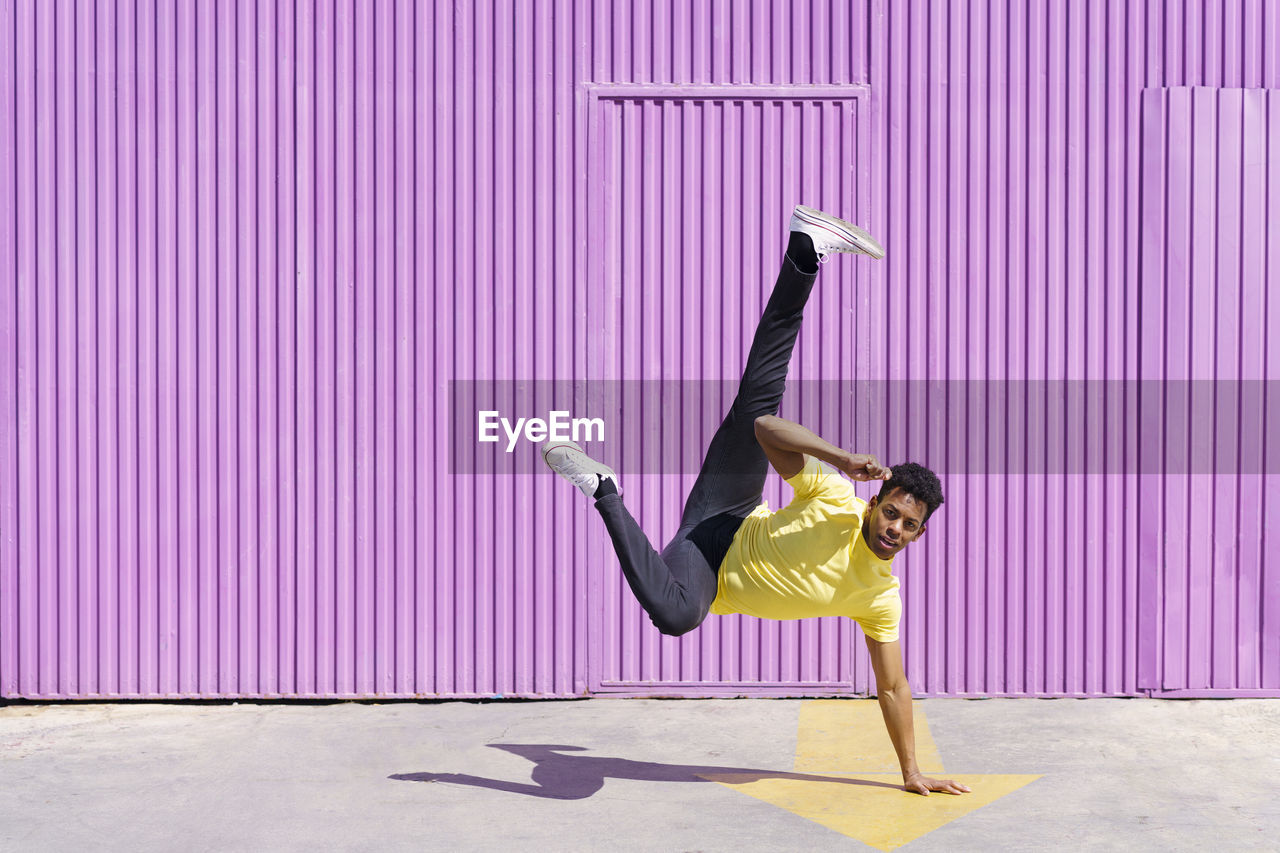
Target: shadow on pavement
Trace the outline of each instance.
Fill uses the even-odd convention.
[[[492,747],[524,757],[535,764],[531,774],[532,783],[513,782],[464,774],[427,772],[394,774],[387,778],[400,781],[425,782],[445,782],[546,798],[568,800],[590,797],[602,788],[607,778],[662,782],[699,782],[718,781],[732,784],[751,782],[766,778],[829,782],[901,790],[899,785],[867,780],[781,771],[698,765],[666,764],[617,758],[562,754],[585,751],[583,747],[566,745],[510,744],[487,744]]]

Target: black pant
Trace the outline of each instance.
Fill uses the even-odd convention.
[[[734,532],[748,514],[761,503],[768,462],[754,434],[755,418],[777,413],[782,398],[788,366],[802,320],[802,313],[818,272],[803,273],[786,257],[755,334],[734,403],[711,441],[697,479],[686,500],[679,530],[659,555],[617,494],[596,501],[631,589],[660,632],[677,637],[694,629],[704,620],[716,596],[719,565],[723,549],[717,550],[713,541]]]

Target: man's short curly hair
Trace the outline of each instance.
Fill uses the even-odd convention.
[[[883,482],[879,494],[879,499],[882,503],[891,491],[901,489],[926,505],[925,522],[944,501],[940,480],[933,471],[922,465],[912,462],[907,462],[892,466],[892,477]]]

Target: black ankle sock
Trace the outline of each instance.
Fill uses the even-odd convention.
[[[604,477],[600,477],[597,489],[593,494],[593,498],[597,500],[609,495],[614,495],[618,494],[616,486],[612,478]]]
[[[798,231],[791,231],[787,250],[787,254],[800,271],[806,273],[812,273],[818,270],[819,259],[814,249],[812,240],[808,235]]]

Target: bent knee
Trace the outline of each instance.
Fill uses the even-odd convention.
[[[660,633],[669,636],[678,637],[690,632],[698,627],[707,614],[690,611],[686,612],[666,615],[659,618],[653,618],[653,623]]]

